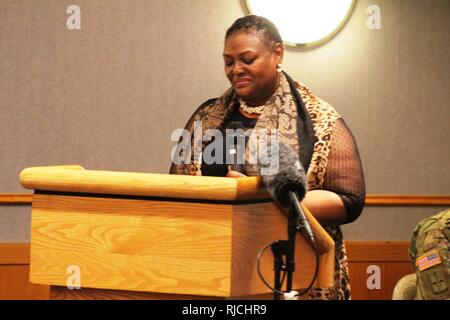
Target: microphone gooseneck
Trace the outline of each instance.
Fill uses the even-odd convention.
[[[318,273],[318,264],[319,258],[315,243],[314,235],[300,203],[305,196],[307,191],[307,181],[305,171],[302,166],[297,155],[289,145],[280,142],[271,145],[270,151],[270,155],[267,153],[260,155],[259,172],[263,183],[274,200],[282,206],[289,209],[288,220],[288,240],[277,240],[262,249],[263,252],[270,245],[274,258],[274,270],[275,274],[274,279],[275,283],[274,288],[270,287],[260,273],[259,264],[259,258],[262,252],[258,256],[257,267],[258,273],[263,281],[274,293],[274,299],[278,300],[283,296],[288,299],[291,299],[308,292],[313,285]],[[310,244],[314,250],[316,258],[316,266],[313,278],[309,286],[300,292],[292,291],[293,275],[295,268],[295,236],[298,231],[304,232],[308,238]],[[280,276],[282,270],[287,277],[286,292],[281,291],[283,281]],[[287,257],[283,260],[283,256]]]

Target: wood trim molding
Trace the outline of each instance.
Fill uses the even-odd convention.
[[[32,200],[32,194],[26,193],[4,193],[0,194],[0,205],[13,204],[31,204]]]
[[[28,265],[30,262],[30,243],[0,243],[0,265],[10,264],[19,265]]]
[[[381,262],[379,261],[388,262],[408,262],[410,261],[408,253],[409,241],[345,241],[345,244],[349,262]]]
[[[366,198],[366,206],[437,206],[450,207],[450,196],[435,196],[413,195],[368,195]],[[0,205],[13,204],[31,204],[32,198],[32,194],[26,193],[0,193]]]
[[[368,195],[366,198],[366,206],[446,206],[450,206],[450,196],[437,196],[415,195]]]

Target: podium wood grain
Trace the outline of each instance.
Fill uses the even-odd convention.
[[[161,295],[231,298],[261,295],[271,291],[259,279],[256,268],[258,251],[274,240],[285,240],[287,236],[287,219],[282,209],[272,202],[256,177],[238,179],[97,171],[85,170],[79,166],[63,167],[41,167],[24,169],[21,174],[21,182],[25,187],[37,190],[32,196],[32,217],[30,282],[50,285],[55,288],[73,284],[72,266],[80,269],[79,278],[81,287],[102,290],[155,293]],[[316,238],[321,261],[316,285],[326,287],[333,285],[334,251],[334,242],[306,208],[304,208]],[[293,288],[305,288],[311,280],[315,262],[312,249],[302,237],[298,235],[296,246],[296,265]],[[268,283],[273,283],[273,257],[269,248],[262,256],[261,266],[263,274]]]
[[[186,210],[184,203],[135,200],[72,197],[66,196],[34,195],[33,204],[31,259],[31,282],[66,286],[67,280],[67,266],[74,265],[81,267],[81,287],[92,287],[129,290],[225,296],[230,290],[230,280],[228,274],[231,255],[231,221],[229,217],[229,206],[213,206],[209,204],[192,204],[191,210]]]
[[[111,194],[120,194],[169,198],[231,201],[257,199],[269,199],[270,195],[265,191],[260,180],[256,177],[250,177],[237,179],[205,176],[191,176],[145,173],[138,173],[85,170],[80,166],[54,166],[52,167],[33,167],[25,169],[20,173],[21,184],[28,189],[68,192]]]
[[[269,292],[256,273],[256,259],[259,249],[275,239],[286,239],[286,219],[274,203],[265,203],[242,205],[190,203],[163,201],[129,200],[122,199],[34,194],[33,207],[30,281],[35,283],[66,286],[68,278],[67,268],[72,265],[79,266],[81,273],[81,286],[85,287],[219,297],[242,296]],[[296,288],[305,287],[311,279],[314,261],[313,252],[306,242],[298,236],[296,258],[297,264],[294,282]],[[273,283],[273,257],[268,249],[262,257],[262,272],[269,283]]]

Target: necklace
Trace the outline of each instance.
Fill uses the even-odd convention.
[[[240,108],[242,108],[242,110],[249,114],[254,114],[261,115],[265,106],[265,105],[258,106],[254,107],[248,106],[244,100],[240,98],[238,98],[238,100],[240,104]]]

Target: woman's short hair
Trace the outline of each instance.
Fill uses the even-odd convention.
[[[241,31],[246,32],[254,32],[258,33],[261,31],[268,45],[271,49],[276,43],[282,43],[282,39],[280,34],[277,28],[274,23],[267,19],[261,16],[253,15],[247,15],[236,20],[229,28],[226,33],[225,39],[226,39],[233,34]]]

